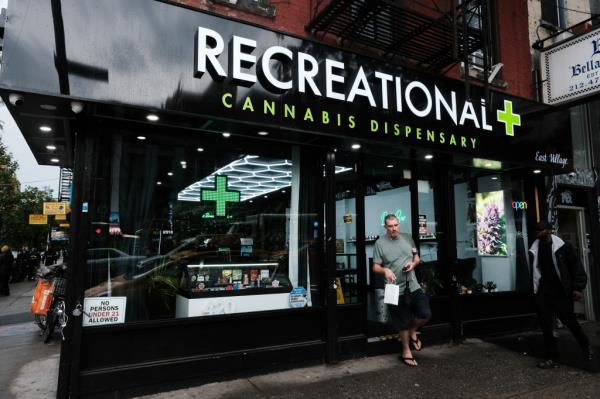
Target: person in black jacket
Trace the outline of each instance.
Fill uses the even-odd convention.
[[[8,246],[5,245],[0,248],[0,295],[5,296],[10,295],[9,284],[9,280],[12,269],[14,258]]]
[[[557,368],[558,350],[555,338],[553,334],[553,320],[554,314],[570,329],[583,351],[586,360],[591,361],[593,357],[593,352],[588,339],[578,322],[574,313],[574,301],[583,299],[583,292],[587,283],[587,277],[580,260],[571,244],[552,234],[552,226],[546,221],[540,221],[536,227],[536,239],[529,250],[532,268],[533,282],[533,287],[539,314],[539,320],[543,335],[547,359],[537,364],[539,368]]]

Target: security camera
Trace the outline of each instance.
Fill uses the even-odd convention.
[[[84,107],[83,103],[82,103],[78,101],[72,101],[71,104],[71,109],[73,113],[78,114],[82,112]]]
[[[24,103],[24,99],[23,95],[15,93],[11,93],[9,96],[9,102],[14,106],[22,106]]]

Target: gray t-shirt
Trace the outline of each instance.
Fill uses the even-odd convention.
[[[396,276],[396,282],[399,286],[401,295],[405,288],[407,276],[402,270],[405,265],[413,259],[413,250],[417,251],[414,242],[411,236],[407,234],[401,233],[397,239],[391,239],[387,234],[379,238],[374,245],[373,258],[373,262],[379,264],[392,270]],[[414,270],[408,273],[409,288],[411,292],[421,288],[416,278]]]

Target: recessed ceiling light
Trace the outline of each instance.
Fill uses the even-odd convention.
[[[150,121],[155,122],[159,120],[159,116],[158,116],[154,114],[148,114],[146,117],[146,119]]]
[[[46,149],[52,151],[56,150],[56,146],[52,145],[48,145],[47,144]]]
[[[392,168],[395,166],[393,164],[389,164],[388,163],[387,168]]]
[[[434,156],[431,154],[427,154],[423,157],[427,160],[429,160],[433,159]]]
[[[42,109],[52,111],[56,110],[58,108],[54,105],[48,104],[41,104],[40,107]]]
[[[281,193],[286,193],[286,191],[285,190],[281,190]]]
[[[541,170],[540,169],[537,169],[533,170],[533,173],[536,174],[540,174],[541,172]]]
[[[335,149],[332,151],[337,152],[338,151],[337,148],[333,148]]]
[[[49,160],[52,161],[50,162],[57,163],[61,161],[57,158],[53,158]]]
[[[43,132],[51,132],[52,130],[52,128],[48,126],[44,125],[42,126],[40,126],[39,129]]]
[[[268,195],[264,195],[264,198],[268,198]]]
[[[204,150],[204,148],[200,147],[198,147],[197,150],[199,152],[203,152]]]
[[[361,147],[361,145],[356,143],[354,144],[352,144],[351,148],[357,150],[355,149],[360,149]]]
[[[146,137],[144,136],[137,136],[137,139],[140,140],[146,140]]]
[[[263,136],[267,136],[269,133],[265,131],[260,131],[259,130],[258,135]]]
[[[250,203],[253,203],[253,200],[249,200]]]
[[[222,136],[226,138],[230,137],[231,135],[231,134],[227,132],[223,132],[225,133],[222,133]]]
[[[492,180],[498,180],[498,177],[496,176],[491,177]]]
[[[162,182],[161,181],[157,181],[156,185],[157,184],[158,185],[162,185]]]
[[[169,176],[173,176],[173,172],[168,172],[167,175]]]
[[[186,164],[188,162],[184,160],[183,160],[179,162],[182,164]]]

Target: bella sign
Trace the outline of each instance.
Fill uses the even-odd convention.
[[[600,88],[600,30],[597,29],[584,35],[572,39],[565,43],[541,52],[541,64],[544,103],[555,104],[576,100],[598,92]]]

